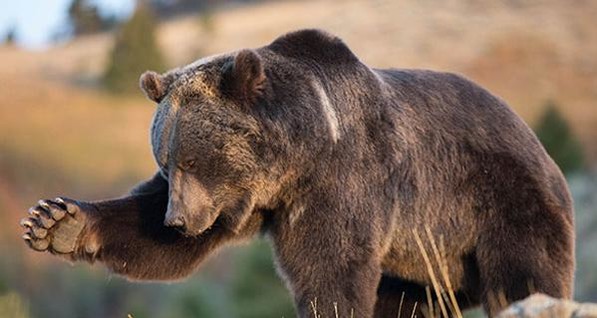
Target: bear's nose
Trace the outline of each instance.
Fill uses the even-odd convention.
[[[180,230],[184,231],[185,227],[185,221],[183,216],[180,215],[173,218],[167,218],[164,223],[165,223],[165,225],[169,227],[173,227],[179,230]]]

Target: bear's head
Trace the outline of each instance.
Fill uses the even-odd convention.
[[[145,72],[140,79],[140,86],[148,98],[159,104],[152,124],[151,139],[154,155],[162,174],[169,182],[169,201],[164,223],[177,228],[187,235],[198,235],[211,227],[217,220],[235,232],[241,227],[249,211],[254,208],[263,167],[256,158],[255,148],[260,144],[260,127],[254,118],[245,110],[261,98],[265,89],[266,79],[261,59],[255,51],[244,50],[235,54],[219,56],[201,60],[188,66],[161,75],[151,71]]]
[[[325,168],[330,155],[343,137],[342,112],[336,112],[336,108],[349,104],[332,98],[350,100],[357,97],[349,96],[363,92],[353,83],[368,71],[340,39],[318,30],[303,30],[284,35],[265,47],[202,59],[187,66],[161,74],[149,71],[140,76],[140,85],[147,97],[159,104],[151,131],[153,151],[163,176],[169,180],[169,203],[164,224],[182,229],[185,234],[197,235],[216,224],[238,232],[252,211],[274,210],[293,201],[296,184],[305,184],[305,174],[314,175],[313,171]],[[359,113],[348,111],[348,122],[355,121]],[[351,143],[350,138],[346,138],[341,148]]]

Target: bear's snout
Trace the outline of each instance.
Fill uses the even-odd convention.
[[[177,200],[170,200],[167,209],[164,219],[164,224],[165,226],[174,228],[184,234],[187,230],[188,224],[188,220],[183,211],[182,206],[175,201]]]
[[[176,228],[178,230],[184,233],[186,230],[186,222],[184,216],[178,213],[170,213],[170,211],[169,210],[165,217],[164,224],[165,226],[170,227]]]
[[[217,215],[217,211],[213,206],[201,204],[187,205],[175,199],[170,198],[167,210],[164,219],[164,225],[175,229],[187,236],[195,236],[202,233],[214,224]]]

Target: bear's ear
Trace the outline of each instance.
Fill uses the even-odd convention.
[[[166,93],[167,87],[163,76],[153,71],[145,71],[141,76],[139,82],[140,82],[140,86],[146,96],[151,100],[158,103],[162,100]]]
[[[223,93],[244,105],[256,103],[254,102],[264,94],[266,78],[261,58],[254,50],[241,50],[235,57],[233,62],[225,66],[223,73],[221,87]]]

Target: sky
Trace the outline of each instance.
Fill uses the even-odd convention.
[[[23,46],[28,48],[37,49],[47,46],[53,35],[68,29],[68,19],[67,14],[68,8],[72,0],[0,0],[0,40],[4,38],[7,32],[12,28],[16,28],[17,41]],[[116,15],[118,17],[122,17],[127,16],[131,13],[134,6],[134,0],[90,0],[92,3],[97,4],[102,14]]]

